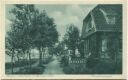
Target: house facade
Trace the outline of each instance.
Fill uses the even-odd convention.
[[[94,60],[92,61],[101,60],[108,60],[115,61],[115,62],[120,58],[122,57],[122,5],[118,4],[120,5],[114,4],[116,5],[110,5],[105,4],[107,5],[98,5],[92,10],[89,13],[85,18],[83,21],[82,34],[81,33],[83,47],[84,57],[88,58],[92,58]]]

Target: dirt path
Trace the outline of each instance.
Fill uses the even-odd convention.
[[[43,74],[64,74],[64,73],[61,67],[60,68],[60,63],[55,55],[54,57],[53,55],[53,61],[48,64],[47,65],[45,70]]]

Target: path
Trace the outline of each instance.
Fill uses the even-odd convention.
[[[64,73],[61,67],[60,68],[60,63],[55,55],[54,57],[53,55],[53,61],[47,64],[46,68],[43,74],[64,74]]]

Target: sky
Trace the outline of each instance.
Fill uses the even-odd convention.
[[[54,18],[55,22],[55,23],[57,26],[57,30],[59,34],[59,40],[62,40],[63,35],[64,36],[66,29],[67,25],[72,24],[76,25],[78,28],[81,33],[81,31],[83,23],[83,19],[86,17],[90,10],[91,10],[97,5],[95,4],[89,4],[91,5],[87,4],[82,5],[78,4],[67,4],[69,5],[63,4],[46,4],[40,5],[42,4],[37,4],[34,6],[38,9],[40,10],[38,11],[46,10],[47,14],[49,15],[47,16]],[[9,30],[9,26],[11,23],[10,18],[12,18],[12,16],[9,12],[13,7],[14,9],[14,6],[10,4],[6,5],[6,28],[5,26],[6,32]]]

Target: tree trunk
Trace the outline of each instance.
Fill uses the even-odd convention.
[[[41,66],[42,62],[42,48],[39,48],[39,66]]]
[[[12,52],[11,60],[12,66],[11,71],[13,75],[14,70],[13,72],[14,63],[13,65],[14,53],[14,49]]]
[[[19,55],[17,53],[17,59],[19,63],[20,60]]]
[[[28,50],[29,60],[29,69],[31,69],[31,54]]]
[[[43,56],[43,61],[45,61],[45,49],[42,48]]]

